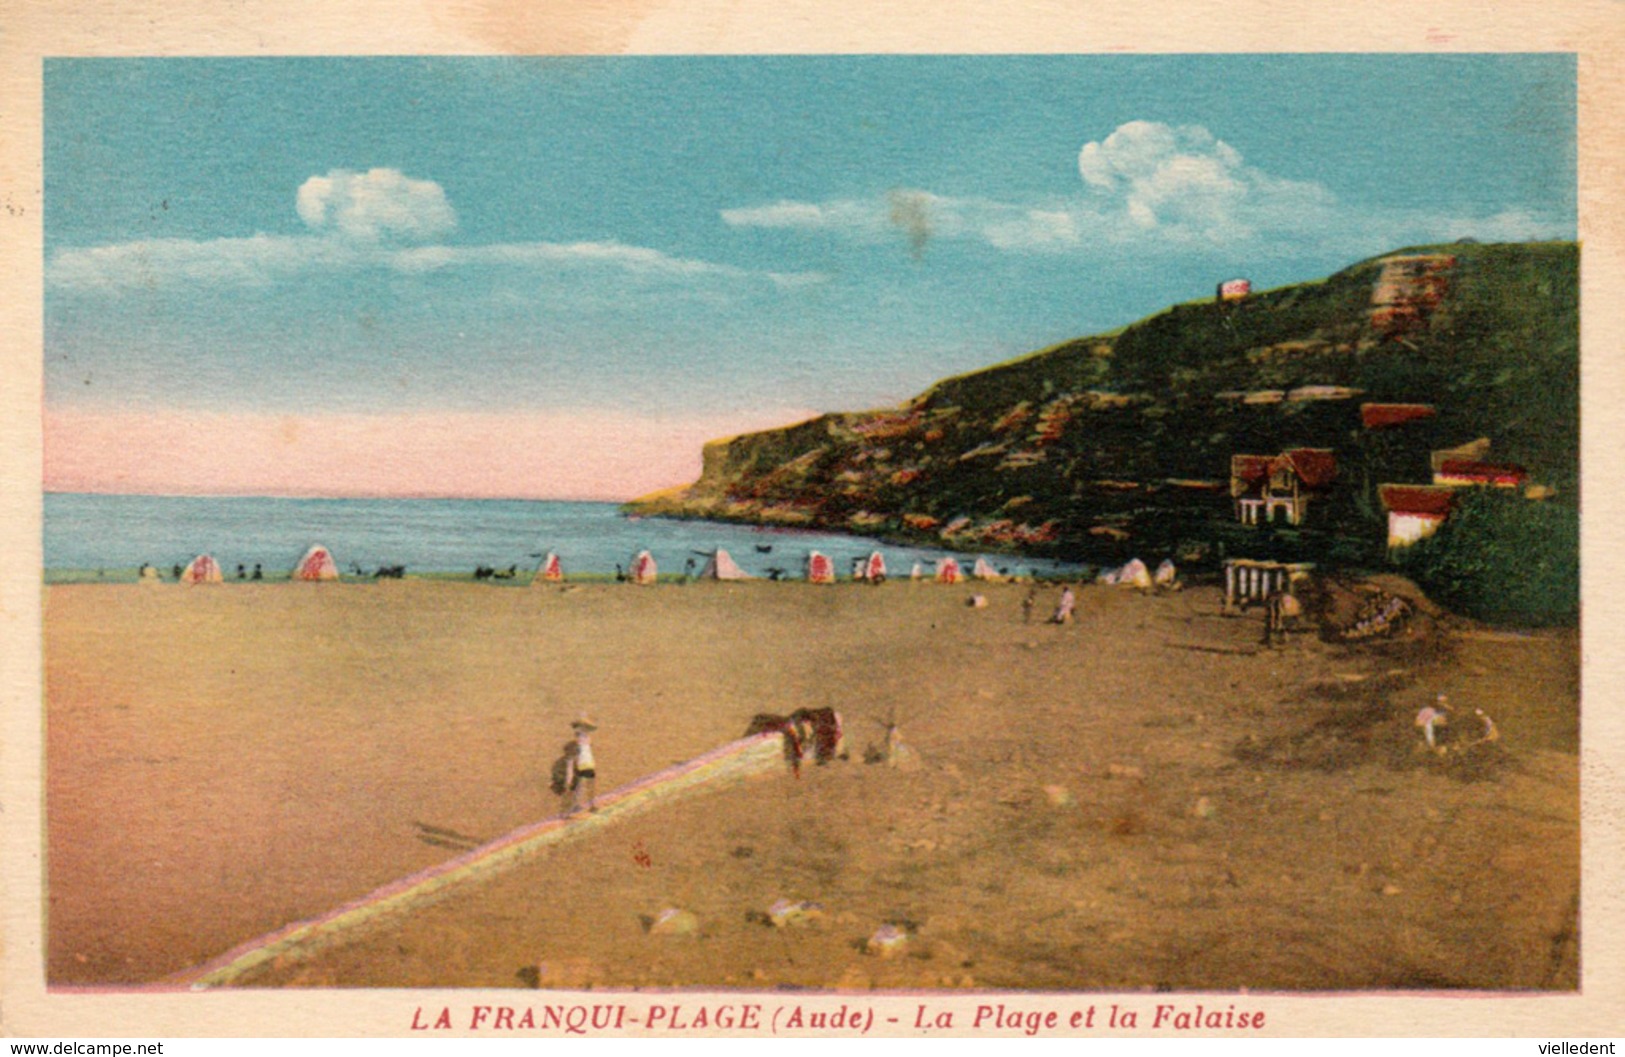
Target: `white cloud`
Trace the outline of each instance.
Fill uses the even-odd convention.
[[[299,216],[314,232],[332,231],[351,238],[373,241],[387,236],[421,242],[445,235],[456,228],[456,217],[440,186],[433,181],[408,178],[398,170],[379,168],[362,173],[339,169],[308,179],[297,191],[296,206]]]
[[[762,272],[669,254],[612,240],[568,243],[541,241],[471,245],[448,244],[435,240],[455,229],[456,218],[438,183],[411,179],[394,170],[374,169],[362,175],[340,169],[306,180],[296,193],[296,211],[314,233],[305,235],[270,235],[202,240],[157,239],[53,251],[46,265],[46,279],[54,288],[105,291],[151,289],[178,284],[261,286],[303,275],[371,269],[414,275],[468,268],[528,269],[553,273],[603,268],[641,280],[759,282],[783,289],[823,281],[828,277],[814,272]]]
[[[1026,232],[1047,227],[1051,229],[1035,238],[1054,239],[1054,218],[1042,210],[1030,210],[985,199],[944,196],[919,188],[896,188],[870,199],[842,199],[821,203],[782,201],[766,206],[721,210],[721,218],[731,226],[828,232],[875,243],[900,240],[918,255],[936,239],[989,238],[995,229],[1005,241],[1017,240]]]
[[[803,202],[781,201],[770,205],[726,210],[721,211],[722,220],[732,226],[773,228],[815,229],[839,226],[845,221],[840,217],[841,211],[855,205],[849,201],[818,205]]]
[[[1424,232],[1426,241],[1450,241],[1470,236],[1484,242],[1507,241],[1523,241],[1559,237],[1552,224],[1524,210],[1508,210],[1488,217],[1475,219],[1455,217],[1419,217],[1413,222],[1416,229]]]
[[[1548,237],[1555,226],[1525,212],[1507,212],[1488,217],[1452,216],[1392,208],[1361,208],[1345,205],[1322,183],[1279,177],[1246,163],[1239,151],[1200,126],[1177,126],[1134,120],[1080,149],[1077,161],[1081,184],[1071,196],[1021,202],[938,195],[922,189],[903,189],[866,199],[841,199],[818,203],[788,200],[721,211],[730,226],[826,232],[869,243],[900,239],[917,256],[934,240],[972,239],[1009,253],[1140,252],[1241,252],[1254,256],[1279,255],[1330,242],[1348,246],[1351,252],[1376,252],[1397,245],[1472,236],[1487,241]]]
[[[144,289],[176,284],[262,285],[303,272],[349,266],[359,263],[366,254],[343,242],[306,236],[289,237],[257,235],[252,237],[208,240],[155,239],[95,247],[65,249],[54,252],[46,266],[46,279],[53,287],[73,289]]]
[[[1126,123],[1101,140],[1087,143],[1079,151],[1078,166],[1087,199],[1097,210],[1102,223],[1097,234],[1115,241],[1150,237],[1177,245],[1239,243],[1265,236],[1288,236],[1326,225],[1336,201],[1330,191],[1318,183],[1278,178],[1245,163],[1239,152],[1200,126],[1170,126],[1145,120]]]
[[[991,222],[983,230],[989,244],[1003,250],[1069,250],[1080,245],[1083,239],[1084,220],[1076,213],[1062,209],[1030,209],[1008,219]]]
[[[260,236],[250,238],[197,241],[168,239],[60,250],[53,254],[45,271],[50,285],[63,289],[144,289],[180,283],[262,286],[298,275],[369,268],[411,274],[475,268],[510,268],[554,273],[602,269],[645,280],[761,281],[783,289],[808,285],[828,279],[818,272],[756,272],[738,267],[670,255],[654,249],[613,242],[554,243],[550,242],[504,243],[472,246],[436,245],[400,247],[307,236]]]

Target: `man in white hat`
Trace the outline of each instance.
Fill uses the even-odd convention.
[[[573,815],[580,813],[583,807],[583,795],[587,810],[595,812],[596,770],[590,735],[598,728],[590,717],[583,713],[571,724],[575,737],[574,751],[569,755],[569,767],[566,786],[570,800],[566,814]]]

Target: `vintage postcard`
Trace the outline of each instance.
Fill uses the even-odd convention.
[[[1481,28],[1442,14],[1375,42],[1307,25],[1241,48],[1247,4],[1217,34],[1101,22],[956,29],[905,39],[820,17],[814,33],[731,9],[550,20],[473,6],[455,20],[349,29],[311,45],[176,15],[170,25],[41,22],[6,70],[38,120],[9,153],[8,225],[31,268],[16,286],[7,502],[23,513],[8,569],[5,1030],[9,1035],[944,1036],[1594,1035],[1618,1030],[1618,718],[1606,671],[1611,406],[1617,244],[1595,154],[1618,74],[1597,52],[1620,22],[1583,5]]]

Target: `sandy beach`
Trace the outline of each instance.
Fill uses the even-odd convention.
[[[1447,618],[1419,620],[1397,640],[1342,644],[1307,630],[1266,649],[1258,612],[1224,617],[1214,586],[1157,596],[1091,585],[1079,589],[1076,624],[1044,625],[1059,588],[1042,588],[1032,624],[1022,621],[1023,585],[590,584],[530,588],[410,580],[380,584],[58,585],[45,589],[48,981],[59,986],[151,983],[558,811],[547,775],[577,713],[592,713],[602,792],[739,738],[754,713],[832,706],[844,714],[852,760],[690,794],[354,935],[308,959],[285,959],[241,981],[254,986],[721,987],[1089,989],[1574,989],[1578,981],[1579,800],[1578,633],[1492,631]],[[1413,717],[1442,692],[1465,736],[1478,708],[1495,718],[1501,740],[1444,758],[1425,752]],[[916,768],[864,764],[888,717],[898,718]],[[759,918],[778,899],[816,901],[824,916],[806,928],[772,928]],[[672,906],[695,914],[694,934],[650,935],[644,920]],[[900,957],[866,955],[863,941],[887,923],[910,936]]]

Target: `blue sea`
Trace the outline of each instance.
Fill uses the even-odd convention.
[[[843,578],[854,560],[880,549],[893,576],[907,576],[915,560],[927,565],[950,553],[969,565],[978,554],[893,545],[862,537],[711,522],[628,517],[613,503],[500,500],[412,499],[314,499],[258,497],[166,497],[47,493],[44,497],[44,562],[48,579],[52,572],[128,572],[147,562],[166,572],[200,554],[212,554],[230,579],[238,567],[262,566],[266,578],[283,578],[312,544],[326,545],[345,574],[370,573],[381,565],[405,565],[407,573],[472,573],[477,566],[534,571],[547,551],[558,552],[565,573],[612,574],[644,548],[652,553],[663,575],[681,573],[691,557],[699,568],[716,548],[726,549],[747,574],[766,577],[775,567],[791,578],[801,578],[809,551],[830,555]],[[1014,573],[1074,573],[1078,566],[990,553],[991,564]]]

